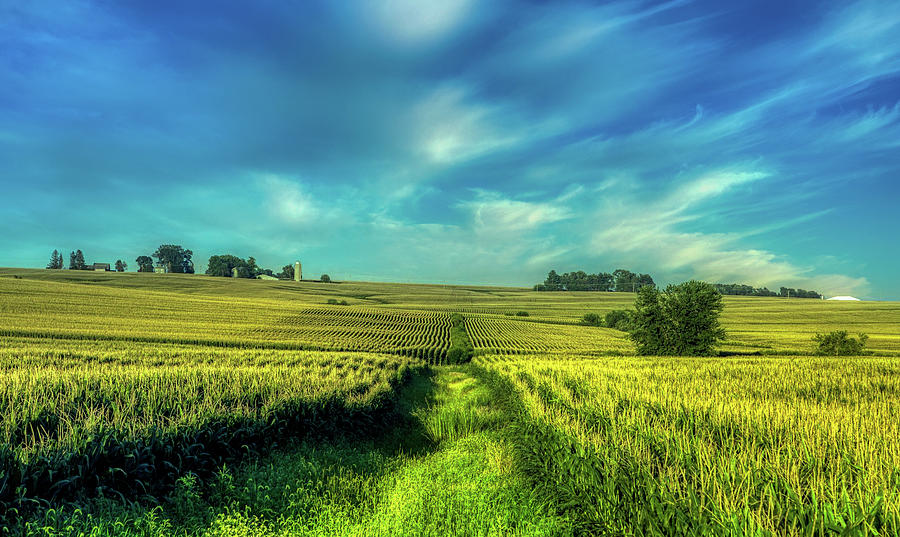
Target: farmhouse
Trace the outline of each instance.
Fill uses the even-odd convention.
[[[110,264],[108,263],[94,263],[91,268],[91,270],[98,271],[111,271]]]
[[[837,301],[860,301],[860,299],[850,296],[835,296],[830,298],[826,299],[828,300]]]

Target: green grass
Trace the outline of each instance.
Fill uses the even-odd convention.
[[[422,376],[407,389],[402,404],[412,417],[406,426],[378,438],[350,443],[338,441],[300,444],[235,468],[225,468],[206,487],[193,479],[183,479],[169,500],[152,509],[111,500],[95,501],[78,510],[48,511],[19,528],[24,535],[160,536],[181,535],[216,536],[293,536],[324,535],[367,536],[506,536],[572,535],[571,525],[536,495],[517,471],[511,447],[495,428],[504,410],[495,406],[488,388],[467,374],[466,368],[440,369],[432,381]]]

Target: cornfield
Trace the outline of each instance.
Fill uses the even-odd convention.
[[[550,493],[561,494],[593,531],[646,535],[828,535],[897,535],[900,529],[900,364],[889,358],[867,357],[841,358],[802,357],[730,358],[656,358],[548,359],[544,356],[509,357],[494,356],[475,359],[491,378],[514,395],[523,417],[517,429],[523,462]]]

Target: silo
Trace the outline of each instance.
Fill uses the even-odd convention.
[[[301,281],[302,279],[302,266],[300,261],[296,261],[294,265],[294,280],[297,281]]]

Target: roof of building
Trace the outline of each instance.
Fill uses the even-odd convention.
[[[850,296],[835,296],[830,298],[826,299],[828,300],[841,301],[859,301],[860,299]]]

